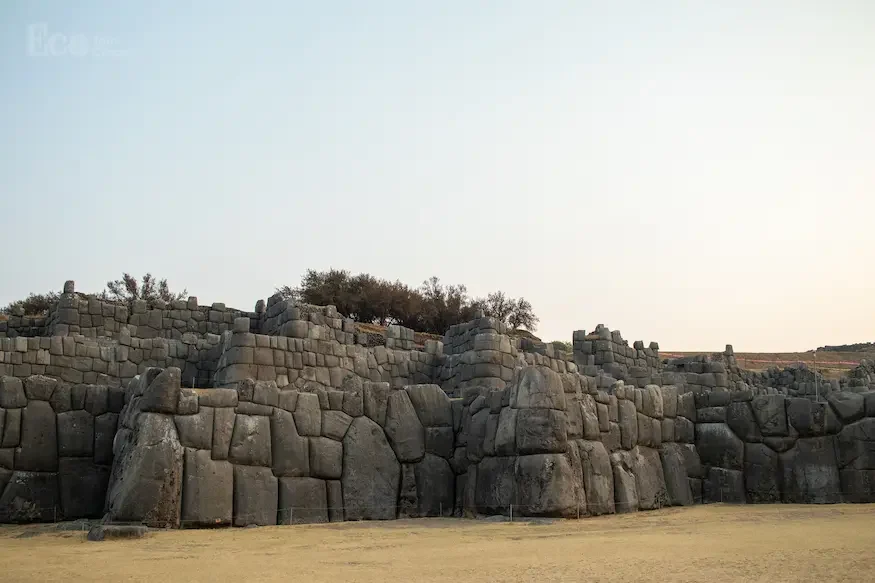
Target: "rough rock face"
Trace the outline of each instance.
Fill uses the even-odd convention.
[[[587,505],[587,512],[592,515],[610,514],[615,512],[613,477],[613,471],[608,453],[602,442],[581,440],[576,442],[577,448],[581,461],[584,487]]]
[[[686,460],[683,445],[675,443],[664,443],[659,450],[663,471],[668,501],[671,506],[685,506],[694,504],[687,471]]]
[[[380,520],[395,519],[400,477],[400,465],[381,427],[374,421],[366,417],[357,417],[352,423],[343,441],[343,474],[341,479],[345,516],[347,520],[375,519]]]
[[[519,508],[521,514],[531,516],[575,517],[585,512],[585,500],[579,500],[577,494],[580,487],[580,476],[575,474],[567,455],[559,454],[537,454],[517,457],[514,475],[515,487],[514,505]]]

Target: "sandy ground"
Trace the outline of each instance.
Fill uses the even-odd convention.
[[[793,505],[755,506],[711,505],[572,521],[497,522],[445,519],[262,528],[154,532],[140,540],[87,542],[81,532],[58,532],[54,526],[0,527],[0,581],[305,581],[309,582],[532,581],[805,581],[875,581],[875,505],[797,506]]]

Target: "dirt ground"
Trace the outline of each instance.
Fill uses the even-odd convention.
[[[798,506],[794,505],[733,506],[711,505],[569,521],[498,522],[448,519],[434,519],[241,529],[160,531],[139,540],[87,542],[82,532],[59,532],[55,526],[0,526],[0,581],[302,581],[313,582],[538,581],[794,581],[875,581],[875,505]]]

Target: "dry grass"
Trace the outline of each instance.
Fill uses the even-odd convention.
[[[579,520],[512,524],[442,519],[263,528],[157,532],[141,540],[90,543],[79,533],[30,534],[46,531],[46,527],[0,527],[0,562],[3,581],[64,581],[84,579],[95,581],[309,581],[318,582],[533,581],[818,581],[875,581],[875,505],[799,506],[708,506]]]

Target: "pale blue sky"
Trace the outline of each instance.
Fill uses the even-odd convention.
[[[504,2],[4,2],[0,7],[0,209],[4,226],[0,304],[74,280],[81,291],[97,291],[120,273],[152,271],[200,298],[247,310],[281,284],[296,284],[306,268],[341,267],[416,284],[433,274],[482,296],[496,288],[528,298],[541,318],[540,337],[570,340],[572,330],[604,323],[630,339],[658,340],[664,349],[775,351],[875,340],[875,105],[875,3],[865,1],[762,1]],[[110,39],[119,55],[94,54],[94,38]]]

